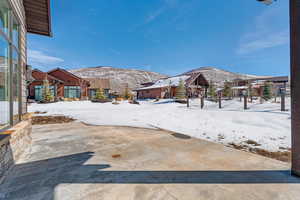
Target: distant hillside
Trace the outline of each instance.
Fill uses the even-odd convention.
[[[246,79],[262,77],[262,76],[251,75],[247,74],[242,74],[231,72],[216,68],[212,67],[202,67],[189,71],[182,74],[189,74],[199,72],[203,74],[208,81],[212,81],[216,83],[220,84],[227,80],[228,81],[230,81],[236,79]]]
[[[79,68],[81,69],[68,70],[72,73],[73,73],[78,76],[84,78],[106,78],[110,79],[111,89],[114,91],[121,92],[123,91],[126,84],[128,84],[128,88],[135,89],[139,87],[141,83],[150,82],[155,81],[162,78],[166,78],[167,76],[158,73],[140,70],[130,69],[117,68],[113,67],[99,66],[100,67]]]

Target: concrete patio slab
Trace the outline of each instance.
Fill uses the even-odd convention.
[[[300,196],[300,179],[289,175],[289,164],[267,158],[253,154],[232,149],[221,145],[160,130],[125,127],[91,126],[77,122],[65,124],[33,126],[33,142],[32,151],[16,164],[5,181],[0,187],[0,199],[26,199],[30,200],[47,199],[68,199],[72,200],[87,199],[129,199],[140,200],[149,199],[168,200],[178,199],[233,200],[238,199],[248,200],[252,199],[273,200],[297,200]]]

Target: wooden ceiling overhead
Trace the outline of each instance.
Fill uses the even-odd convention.
[[[32,33],[48,36],[52,36],[51,25],[50,4],[50,0],[23,0],[23,3],[25,8],[26,20],[27,28],[27,32]]]

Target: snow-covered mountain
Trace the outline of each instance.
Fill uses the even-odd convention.
[[[209,81],[212,81],[216,83],[221,84],[225,81],[230,81],[236,79],[244,79],[259,78],[263,76],[250,75],[248,74],[242,74],[231,72],[213,67],[199,67],[201,68],[197,68],[184,73],[182,74],[185,75],[189,75],[187,74],[195,73],[199,72],[203,74],[205,78]]]
[[[85,78],[103,78],[110,79],[111,88],[113,91],[122,92],[127,83],[130,89],[135,89],[139,88],[141,83],[157,81],[157,80],[162,78],[166,78],[167,76],[158,73],[147,71],[131,69],[118,68],[107,66],[98,66],[100,67],[79,68],[81,69],[68,70],[72,73],[80,77]]]

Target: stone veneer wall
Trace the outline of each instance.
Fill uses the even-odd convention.
[[[31,134],[32,126],[31,119],[27,119],[29,120],[22,121],[10,129],[1,133],[0,131],[1,136],[2,135],[7,136],[1,140],[0,141],[0,183],[4,180],[5,172],[7,172],[21,157],[23,154],[31,150]]]

